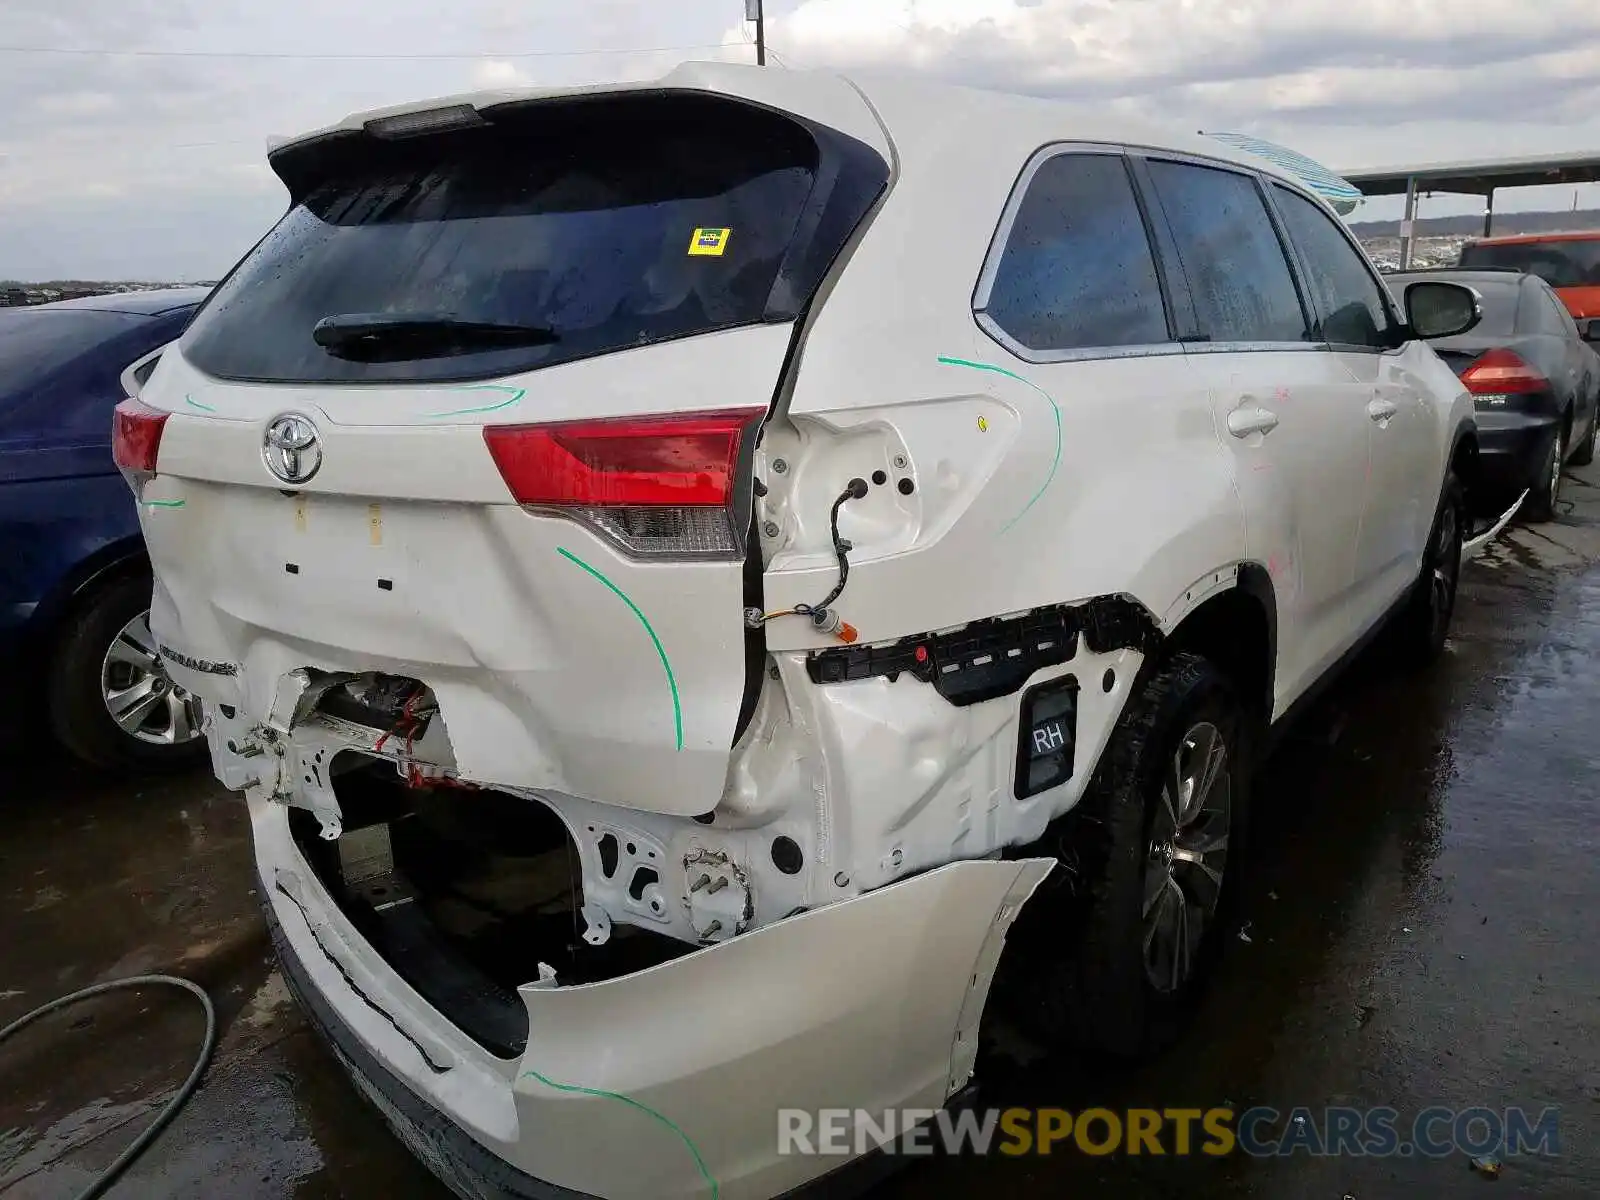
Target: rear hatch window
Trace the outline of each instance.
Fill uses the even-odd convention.
[[[1494,244],[1467,244],[1461,252],[1459,265],[1463,267],[1495,267],[1515,269],[1538,276],[1553,287],[1600,286],[1600,239]]]
[[[222,379],[291,383],[429,382],[500,376],[675,338],[761,322],[793,319],[888,176],[880,156],[841,135],[823,136],[798,120],[738,101],[696,93],[656,93],[498,106],[480,117],[465,109],[466,127],[401,139],[349,133],[288,150],[274,162],[295,200],[289,213],[214,293],[181,345],[195,367]]]
[[[122,336],[139,325],[142,319],[123,313],[89,309],[20,309],[0,313],[0,407],[29,394],[49,379],[101,345]]]

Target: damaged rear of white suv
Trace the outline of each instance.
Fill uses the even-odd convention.
[[[837,1161],[778,1154],[778,1109],[939,1108],[970,1082],[989,988],[1018,914],[1045,936],[1006,955],[1053,1033],[1130,1056],[1170,1042],[1204,980],[1237,866],[1253,739],[1388,618],[1421,658],[1444,644],[1459,566],[1461,487],[1474,457],[1470,402],[1418,335],[1456,333],[1475,318],[1466,289],[1420,284],[1405,320],[1328,210],[1290,177],[1208,139],[1069,126],[1043,101],[696,64],[648,85],[489,93],[364,115],[273,150],[291,211],[225,280],[117,423],[117,458],[136,492],[158,581],[151,622],[174,680],[203,698],[217,777],[247,794],[266,909],[288,978],[355,1078],[413,1149],[462,1196],[770,1197],[805,1185]]]

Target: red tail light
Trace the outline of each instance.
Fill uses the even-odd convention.
[[[740,464],[746,436],[752,436],[765,407],[632,418],[615,418],[535,425],[486,426],[483,438],[515,501],[526,506],[565,509],[636,553],[726,555],[742,549],[743,518],[732,510],[739,496]]]
[[[146,474],[155,474],[162,432],[169,413],[151,407],[136,399],[128,398],[117,405],[114,411],[112,449],[115,463],[120,469]]]
[[[1504,395],[1537,393],[1547,390],[1550,386],[1548,378],[1511,349],[1498,348],[1487,351],[1474,361],[1461,375],[1462,382],[1473,395]]]

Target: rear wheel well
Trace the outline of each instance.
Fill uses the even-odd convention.
[[[101,589],[127,576],[151,576],[152,566],[139,539],[130,539],[105,547],[76,565],[61,579],[41,605],[36,617],[50,642],[54,643],[63,635],[62,624],[70,625],[70,618]]]
[[[1165,658],[1186,651],[1205,657],[1230,679],[1242,700],[1264,719],[1270,718],[1273,706],[1276,655],[1276,613],[1270,578],[1263,568],[1247,564],[1241,571],[1238,586],[1208,600],[1186,616],[1166,640],[1162,650]]]
[[[1452,451],[1450,470],[1454,475],[1466,495],[1471,497],[1477,489],[1481,481],[1479,473],[1479,449],[1476,436],[1469,432],[1459,438]]]

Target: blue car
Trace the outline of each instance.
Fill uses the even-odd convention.
[[[0,660],[45,684],[40,690],[53,732],[72,753],[93,765],[109,768],[177,766],[203,756],[199,703],[170,681],[156,653],[148,622],[152,580],[130,491],[113,462],[110,444],[113,408],[124,396],[124,374],[147,379],[159,350],[179,336],[208,291],[186,288],[103,296],[21,308],[0,308]]]

